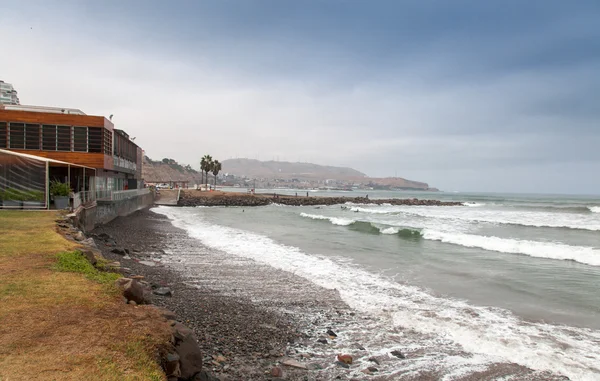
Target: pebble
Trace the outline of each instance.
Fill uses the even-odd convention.
[[[399,350],[395,350],[391,352],[390,353],[390,354],[396,357],[401,359],[405,359],[406,358],[404,354],[400,351]]]

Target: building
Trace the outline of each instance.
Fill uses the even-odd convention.
[[[111,121],[104,117],[87,115],[80,110],[74,109],[13,105],[0,105],[0,149],[47,158],[59,162],[75,164],[80,170],[79,172],[70,167],[58,166],[50,170],[49,181],[56,180],[69,183],[73,192],[86,192],[87,197],[93,199],[101,199],[115,191],[130,190],[143,188],[142,175],[142,165],[143,151],[129,137],[123,130],[116,129]]]
[[[4,82],[5,81],[0,80],[0,104],[16,105],[20,105],[19,99],[17,95],[17,92],[12,85],[12,84]]]

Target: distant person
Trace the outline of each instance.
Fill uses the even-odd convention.
[[[307,190],[306,197],[309,197],[309,193]]]
[[[296,197],[298,197],[298,193],[296,191],[295,196]]]
[[[366,194],[366,198],[368,201],[369,198],[368,194]]]

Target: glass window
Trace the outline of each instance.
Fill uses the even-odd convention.
[[[25,143],[25,139],[24,135],[25,131],[25,125],[22,123],[10,123],[9,128],[9,142],[10,148],[15,149],[24,149]]]
[[[102,132],[102,128],[88,127],[88,152],[101,153],[102,151],[102,143],[103,137]]]
[[[52,151],[56,151],[56,136],[57,138],[56,130],[56,126],[52,125],[42,125],[42,150]]]
[[[71,127],[67,126],[57,126],[57,151],[71,151]]]
[[[112,132],[106,129],[103,129],[104,133],[104,154],[108,155],[112,155]]]
[[[40,150],[40,126],[33,124],[27,124],[25,127],[25,148],[29,149]]]
[[[79,152],[87,152],[87,127],[73,127],[73,150]]]
[[[8,143],[7,134],[7,123],[5,122],[0,122],[0,148],[7,148],[7,141]]]

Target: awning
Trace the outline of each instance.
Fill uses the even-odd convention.
[[[12,155],[29,159],[50,163],[56,164],[62,166],[69,166],[90,169],[95,171],[96,168],[86,166],[78,164],[61,161],[34,155],[21,153],[8,150],[0,149],[0,153]]]

